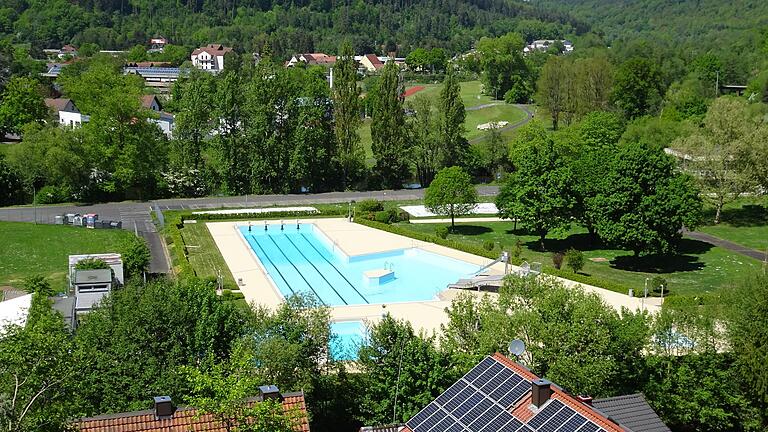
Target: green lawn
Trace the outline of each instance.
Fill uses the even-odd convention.
[[[466,82],[460,82],[461,90],[460,94],[463,102],[466,108],[492,103],[504,103],[503,101],[495,100],[492,97],[482,94],[482,85],[480,81],[470,81]],[[433,100],[433,102],[437,103],[442,88],[442,84],[424,84],[412,83],[405,86],[408,88],[422,85],[424,89],[405,99],[408,100],[418,95],[423,95]]]
[[[717,225],[711,225],[701,226],[698,230],[739,244],[754,249],[764,251],[768,248],[768,208],[763,204],[765,200],[759,201],[752,199],[744,199],[728,204],[723,210],[721,223]],[[708,213],[708,220],[712,220],[713,216]]]
[[[512,124],[522,120],[526,116],[524,112],[513,105],[504,104],[493,106],[478,110],[466,111],[465,129],[466,131],[465,137],[470,140],[488,134],[488,132],[477,129],[477,125],[490,122],[506,121]]]
[[[546,266],[552,266],[551,251],[564,251],[572,247],[584,252],[586,262],[583,273],[605,280],[620,284],[637,292],[642,292],[645,278],[660,275],[666,279],[673,293],[688,294],[712,291],[728,286],[733,280],[742,277],[750,271],[759,269],[761,264],[757,261],[702,242],[687,239],[683,240],[681,254],[675,257],[635,259],[629,251],[608,249],[593,245],[585,229],[574,229],[559,236],[552,235],[545,243],[547,252],[540,252],[537,237],[519,230],[513,231],[513,222],[492,222],[490,223],[457,223],[457,234],[450,234],[448,238],[473,243],[481,247],[484,241],[488,240],[500,243],[508,250],[519,239],[523,244],[522,258],[530,262],[539,262]],[[404,228],[423,233],[433,233],[437,224],[400,224]],[[598,259],[597,263],[589,259]]]
[[[220,271],[223,277],[225,285],[232,289],[236,288],[235,282],[221,254],[204,222],[200,221],[199,223],[185,223],[183,228],[180,231],[187,249],[187,253],[190,264],[200,278],[217,277],[217,271]]]
[[[21,222],[0,222],[0,238],[3,239],[0,249],[0,286],[9,285],[21,289],[23,278],[36,274],[41,274],[49,277],[53,286],[61,290],[66,287],[66,277],[68,269],[68,255],[79,254],[118,252],[119,245],[126,239],[134,235],[126,230],[90,229],[67,226],[34,224]]]
[[[507,121],[512,124],[525,118],[525,113],[513,105],[506,104],[502,101],[493,100],[491,97],[481,94],[481,85],[480,81],[461,82],[461,96],[466,108],[493,103],[498,104],[478,110],[467,111],[465,123],[466,138],[470,140],[482,136],[488,132],[478,130],[477,125],[493,121]],[[369,165],[373,165],[374,161],[371,149],[371,142],[370,119],[365,119],[359,130],[361,142],[365,150],[366,158]],[[408,97],[406,101],[413,99],[417,95],[423,95],[433,100],[436,107],[437,105],[442,84],[411,84],[406,87],[423,86],[424,89]],[[503,139],[510,140],[514,134],[514,130],[502,134]]]

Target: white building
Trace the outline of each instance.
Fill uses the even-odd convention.
[[[557,40],[535,40],[530,44],[526,46],[523,50],[526,54],[535,50],[542,51],[547,51],[551,45],[553,45]],[[569,53],[573,51],[574,47],[572,42],[568,40],[558,40],[563,44],[565,53]]]
[[[221,72],[224,68],[224,58],[226,54],[233,51],[233,49],[219,44],[209,44],[208,46],[199,48],[193,51],[191,55],[192,65],[199,69],[214,72]]]
[[[158,117],[156,118],[150,118],[149,121],[155,123],[168,138],[172,137],[173,130],[175,126],[175,119],[174,115],[163,111],[158,99],[155,95],[144,95],[141,100],[143,108],[154,111]]]
[[[25,326],[29,314],[29,310],[31,306],[32,298],[33,294],[27,294],[22,296],[0,302],[0,335],[4,334],[6,327],[15,326]]]
[[[75,105],[73,101],[67,98],[46,98],[45,101],[46,106],[51,110],[60,125],[72,128],[80,127],[85,122],[89,122],[89,116],[81,114]]]

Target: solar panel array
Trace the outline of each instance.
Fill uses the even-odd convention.
[[[411,419],[405,424],[414,432],[599,432],[601,428],[558,400],[552,399],[525,424],[511,414],[511,409],[531,388],[531,382],[493,358],[488,356],[479,364]]]

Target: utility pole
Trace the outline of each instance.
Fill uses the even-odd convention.
[[[715,97],[719,96],[719,70],[717,70],[716,73],[716,80],[715,93]]]

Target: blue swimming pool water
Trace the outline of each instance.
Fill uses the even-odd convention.
[[[255,226],[249,231],[247,226],[240,227],[240,231],[276,286],[285,297],[296,293],[308,293],[314,295],[324,304],[329,306],[371,304],[431,300],[449,284],[466,277],[479,269],[477,265],[417,249],[403,249],[374,254],[347,257],[340,251],[312,224],[300,224],[297,230],[297,225],[286,225],[282,231],[277,225],[271,225],[266,232],[262,226]],[[368,271],[387,268],[394,272],[394,279],[379,284],[371,282],[363,276]]]
[[[336,360],[356,360],[358,357],[358,351],[364,340],[366,333],[366,329],[364,325],[361,321],[344,321],[331,323],[331,331],[334,336],[330,345],[331,356]]]

